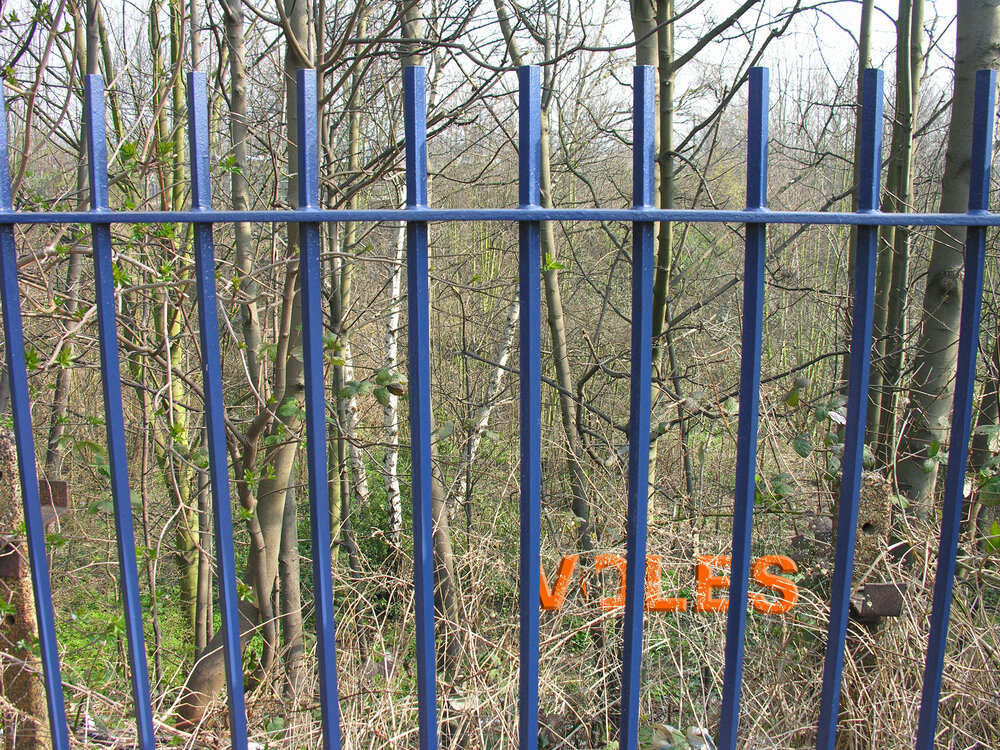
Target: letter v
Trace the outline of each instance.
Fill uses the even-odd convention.
[[[544,570],[540,570],[540,589],[541,607],[545,610],[559,610],[562,605],[569,588],[570,581],[578,559],[578,554],[564,556],[561,561],[554,586],[550,590]]]

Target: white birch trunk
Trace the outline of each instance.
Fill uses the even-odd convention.
[[[397,550],[401,545],[403,521],[398,469],[399,435],[398,396],[389,391],[383,415],[386,446],[383,467],[388,516],[388,536],[390,545]],[[405,225],[401,224],[397,230],[394,255],[391,262],[388,284],[388,300],[385,333],[384,367],[391,372],[396,372],[398,367],[398,344],[401,308],[401,284],[406,232]]]

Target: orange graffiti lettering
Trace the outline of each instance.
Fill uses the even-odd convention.
[[[755,593],[750,593],[750,599],[755,610],[765,614],[779,614],[789,611],[798,601],[798,589],[796,584],[786,578],[770,573],[768,568],[779,567],[782,573],[797,573],[797,567],[793,559],[779,555],[768,555],[757,559],[752,568],[752,579],[764,588],[770,589],[779,596],[779,601],[770,601],[761,594]]]
[[[712,568],[728,568],[731,562],[730,556],[698,556],[696,568],[696,598],[695,611],[699,612],[718,611],[728,611],[729,599],[717,599],[712,596],[715,588],[728,588],[730,581],[727,575],[716,576],[712,574]]]
[[[646,557],[645,600],[645,611],[665,612],[686,611],[687,607],[687,598],[663,598],[661,587],[661,556],[650,556]]]
[[[557,574],[556,580],[550,591],[544,570],[540,570],[540,589],[541,607],[545,610],[557,610],[561,608],[569,588],[571,578],[579,556],[574,554],[562,558]]]

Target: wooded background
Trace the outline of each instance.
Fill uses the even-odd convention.
[[[35,0],[5,3],[0,34],[15,207],[26,211],[86,209],[89,199],[82,117],[82,75],[105,75],[112,207],[174,211],[190,205],[184,72],[202,70],[209,80],[214,206],[239,210],[296,206],[295,69],[318,69],[321,199],[323,208],[395,208],[403,204],[401,66],[427,66],[430,202],[437,207],[506,207],[517,205],[516,67],[542,65],[542,203],[561,207],[629,207],[631,200],[631,65],[657,68],[657,198],[660,208],[743,208],[746,165],[745,84],[751,65],[772,66],[769,206],[779,210],[855,209],[859,69],[882,66],[887,84],[882,208],[898,212],[967,210],[973,73],[1000,64],[1000,9],[985,0],[959,0],[957,10],[913,0],[884,5],[794,0],[579,2],[573,0],[333,2]],[[887,522],[854,580],[908,583],[902,615],[850,633],[839,741],[845,749],[910,746],[919,699],[944,471],[967,471],[968,500],[941,710],[941,744],[950,748],[1000,748],[1000,527],[992,510],[1000,500],[1000,326],[995,232],[989,237],[973,450],[968,457],[948,454],[965,232],[885,227],[880,234],[866,466],[885,489]],[[510,222],[431,225],[435,598],[442,742],[445,747],[500,748],[517,744],[517,231]],[[413,611],[403,227],[343,221],[323,226],[330,488],[342,724],[346,747],[417,746]],[[580,554],[581,567],[562,610],[542,615],[541,743],[547,748],[615,747],[622,612],[600,610],[600,588],[616,588],[614,575],[593,573],[594,555],[623,552],[628,413],[630,224],[549,222],[543,226],[543,567],[551,582],[562,554]],[[190,225],[114,226],[115,278],[133,503],[155,708],[166,742],[187,748],[225,744],[226,726],[214,566]],[[799,553],[801,604],[785,616],[750,615],[744,692],[745,748],[805,748],[815,741],[843,425],[854,238],[847,226],[769,228],[754,555]],[[234,486],[250,731],[264,746],[317,747],[313,607],[303,443],[296,225],[238,224],[215,226],[229,457]],[[68,710],[73,729],[128,741],[132,727],[104,433],[89,231],[83,225],[17,227],[26,342],[40,475],[69,481],[75,506],[47,535]],[[661,222],[656,232],[649,553],[661,555],[664,596],[691,596],[695,556],[727,554],[732,530],[744,227]],[[715,726],[721,698],[724,617],[688,612],[647,614],[642,721]],[[46,747],[23,710],[1,696],[5,743]],[[32,643],[0,633],[0,664],[32,664]]]

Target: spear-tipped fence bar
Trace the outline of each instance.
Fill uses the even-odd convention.
[[[734,601],[746,601],[748,596],[753,509],[756,487],[757,445],[763,326],[763,307],[766,237],[766,224],[747,222],[746,229],[744,284],[736,475],[730,585],[730,598]],[[767,113],[769,79],[767,69],[751,69],[749,96],[747,182],[747,210],[761,214],[766,208],[768,122]],[[730,607],[728,613],[725,654],[722,712],[720,726],[720,748],[735,750],[738,732],[740,697],[743,669],[746,607]]]
[[[31,423],[14,226],[31,224],[89,224],[94,248],[100,360],[121,589],[138,745],[151,750],[156,746],[130,501],[114,292],[112,225],[192,222],[203,381],[231,738],[233,748],[247,748],[231,501],[215,276],[213,224],[235,222],[288,222],[291,236],[298,235],[306,438],[322,734],[326,750],[340,748],[328,486],[320,228],[327,221],[407,222],[408,332],[419,748],[434,750],[437,746],[432,536],[432,412],[430,399],[429,222],[508,221],[519,223],[520,251],[520,636],[518,735],[521,749],[535,750],[538,736],[539,605],[541,482],[541,235],[544,221],[621,221],[633,225],[631,362],[629,457],[627,470],[627,557],[619,739],[621,750],[637,750],[639,737],[651,405],[652,285],[655,222],[744,223],[747,232],[730,601],[719,735],[722,750],[736,750],[746,626],[761,364],[766,227],[770,224],[858,226],[849,387],[833,591],[817,735],[817,750],[832,750],[836,737],[863,455],[866,399],[869,380],[877,227],[894,226],[968,226],[956,392],[949,448],[953,466],[962,466],[969,446],[987,227],[1000,225],[1000,216],[987,212],[997,75],[979,72],[974,109],[970,210],[963,214],[882,214],[877,210],[881,172],[882,73],[866,70],[864,75],[858,212],[773,212],[766,209],[768,71],[753,69],[749,78],[747,209],[735,211],[654,209],[654,69],[638,67],[634,76],[633,207],[583,209],[541,207],[541,72],[531,65],[520,69],[519,204],[516,208],[436,209],[428,206],[425,73],[419,66],[404,69],[405,164],[407,205],[403,209],[324,210],[319,207],[316,73],[310,69],[296,73],[298,205],[292,210],[213,211],[209,184],[209,128],[205,76],[188,76],[189,143],[191,156],[192,208],[168,212],[110,210],[102,78],[90,74],[84,81],[91,210],[47,213],[14,210],[7,159],[0,159],[0,301],[26,534],[53,748],[69,750],[63,694]],[[964,471],[948,472],[916,748],[930,750],[934,744],[963,498]],[[0,120],[0,149],[8,153],[6,118]]]
[[[100,75],[86,75],[85,88],[85,111],[91,205],[91,213],[97,220],[91,224],[99,343],[99,357],[104,403],[105,425],[117,543],[121,592],[124,608],[125,627],[138,740],[143,750],[155,750],[151,695],[148,673],[131,506],[123,400],[119,358],[113,252],[110,225],[100,219],[109,209],[109,180],[106,149],[104,83]],[[20,342],[8,341],[8,346],[17,346]]]
[[[838,508],[837,531],[830,616],[823,676],[817,750],[833,750],[839,707],[859,504],[870,366],[878,231],[874,226],[862,225],[858,227],[851,336],[846,430],[842,462],[843,472]],[[859,212],[868,215],[877,210],[881,167],[883,76],[882,71],[866,70],[863,75],[859,194],[858,198]]]
[[[520,221],[519,226],[519,325],[520,371],[520,530],[519,588],[522,593],[519,603],[519,703],[518,726],[519,747],[523,750],[536,750],[538,743],[539,607],[536,598],[526,595],[540,581],[541,459],[541,345],[540,341],[541,223],[537,221]],[[533,66],[520,68],[519,137],[519,206],[530,211],[540,208],[541,144],[541,78],[539,68]]]
[[[962,516],[966,458],[968,454],[984,279],[986,227],[978,226],[967,230],[956,380],[949,446],[950,466],[945,482],[943,522],[940,540],[917,738],[917,750],[933,750],[934,746],[949,616],[956,565],[958,541]],[[977,71],[975,84],[973,130],[970,176],[969,213],[985,214],[988,206],[996,101],[996,71]]]
[[[246,750],[248,741],[242,674],[236,562],[227,454],[221,356],[216,289],[214,245],[211,223],[194,223],[195,270],[207,442],[214,523],[216,559],[220,592],[220,604],[232,748]],[[193,209],[211,213],[209,129],[206,83],[204,74],[193,72],[188,75],[187,97]]]

